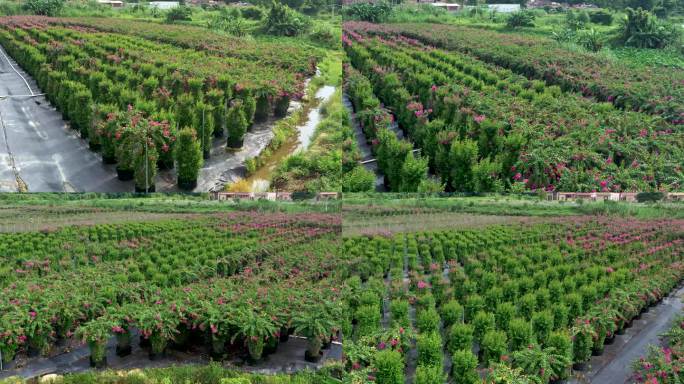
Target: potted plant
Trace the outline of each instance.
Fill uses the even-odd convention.
[[[227,146],[228,148],[237,149],[242,147],[245,133],[246,133],[248,126],[248,122],[245,116],[244,108],[240,99],[232,102],[226,118],[227,122],[228,135]]]
[[[306,361],[313,362],[320,360],[321,354],[320,352],[322,344],[330,334],[332,329],[335,327],[335,323],[327,311],[314,308],[308,308],[303,310],[301,314],[293,318],[293,323],[296,333],[306,337],[308,345],[305,355]]]
[[[29,311],[29,320],[24,326],[24,330],[27,336],[28,352],[29,357],[34,357],[39,355],[44,356],[48,356],[51,346],[50,344],[52,339],[51,335],[53,330],[49,321],[46,319],[36,311]]]
[[[122,308],[118,308],[110,312],[110,317],[113,323],[111,330],[114,334],[117,340],[116,351],[116,356],[123,357],[131,354],[132,350],[132,337],[130,327],[132,320],[125,306]]]
[[[178,185],[181,189],[190,190],[196,188],[198,175],[203,162],[202,157],[200,143],[198,142],[195,130],[190,128],[184,128],[179,132],[176,153],[178,181]]]
[[[578,319],[571,332],[573,340],[573,370],[582,371],[586,369],[586,364],[589,360],[591,356],[594,337],[595,333],[594,329],[589,320],[582,319]]]
[[[524,348],[512,354],[513,362],[513,366],[521,368],[527,375],[536,375],[540,378],[542,383],[547,383],[552,379],[559,378],[571,363],[571,359],[560,351],[557,351],[554,347],[542,348],[537,343],[527,348]]]
[[[2,325],[3,332],[0,332],[0,352],[2,355],[2,363],[5,365],[13,361],[20,346],[26,341],[26,337],[17,329],[13,329],[11,324],[3,322]]]
[[[112,329],[116,326],[115,322],[104,316],[90,321],[80,326],[76,332],[76,336],[85,342],[86,342],[90,350],[90,363],[91,367],[100,368],[104,368],[106,365],[106,348],[107,342],[111,335]]]
[[[285,91],[280,91],[275,101],[275,105],[274,112],[275,116],[281,118],[286,116],[290,103],[290,98],[289,94]]]
[[[165,308],[158,306],[144,307],[137,310],[136,315],[135,324],[140,331],[142,336],[150,342],[150,349],[149,356],[151,360],[156,360],[164,355],[167,346],[169,341],[173,340],[177,330],[179,320],[176,314]]]
[[[234,342],[237,337],[243,337],[249,353],[249,358],[252,363],[258,362],[262,357],[265,339],[273,335],[277,332],[277,328],[267,315],[257,313],[250,309],[242,312],[237,318],[237,331],[232,338],[230,342]]]

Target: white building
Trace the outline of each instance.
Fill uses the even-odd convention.
[[[498,12],[503,13],[509,13],[518,12],[522,9],[521,8],[520,4],[488,4],[488,6],[489,10]]]
[[[459,10],[460,6],[460,5],[455,3],[451,3],[435,2],[430,5],[440,8],[444,9],[449,12],[455,12]]]
[[[180,3],[177,1],[152,1],[148,3],[151,8],[157,8],[161,10],[166,10],[178,7]]]

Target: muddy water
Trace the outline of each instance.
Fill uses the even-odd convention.
[[[226,149],[226,137],[214,139],[211,151],[211,157],[205,160],[198,177],[197,186],[193,192],[203,192],[221,190],[225,184],[241,179],[246,173],[245,160],[257,156],[268,144],[273,136],[272,128],[278,119],[270,117],[267,121],[253,125],[245,135],[243,145],[239,150]],[[177,191],[175,170],[159,172],[156,182],[157,191]]]
[[[316,103],[314,103],[314,108],[309,107],[305,118],[297,127],[298,135],[289,139],[277,150],[269,157],[268,161],[253,174],[246,178],[247,183],[251,186],[251,191],[256,192],[260,192],[268,190],[272,174],[278,165],[282,163],[285,158],[298,151],[306,150],[312,141],[316,128],[323,119],[322,110],[322,106],[328,102],[335,93],[336,87],[328,85],[324,85],[315,94]]]
[[[317,127],[323,118],[322,113],[322,106],[328,102],[333,95],[336,88],[333,86],[325,85],[316,92],[315,97],[319,101],[318,108],[315,108],[309,111],[306,121],[301,125],[297,127],[299,132],[297,149],[302,150],[306,150],[310,144]]]

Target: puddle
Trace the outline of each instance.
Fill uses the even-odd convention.
[[[316,92],[315,97],[319,102],[316,108],[309,111],[306,122],[304,124],[297,127],[299,133],[297,150],[306,150],[310,144],[316,129],[323,117],[321,112],[321,107],[328,102],[333,95],[336,88],[333,86],[325,85]]]

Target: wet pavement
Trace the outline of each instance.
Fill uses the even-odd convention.
[[[360,124],[354,112],[352,103],[348,96],[344,93],[343,98],[343,104],[347,109],[351,117],[351,122],[358,149],[361,154],[361,158],[360,161],[366,161],[374,159],[370,146],[367,141]],[[364,163],[364,167],[376,175],[375,188],[376,191],[385,191],[384,184],[384,176],[378,168],[377,162],[371,162],[369,163]]]
[[[69,128],[59,112],[48,103],[44,96],[30,96],[41,93],[37,85],[0,47],[0,138],[0,192],[20,191],[39,192],[73,192],[80,191],[113,192],[132,191],[134,185],[130,182],[125,183],[117,180],[114,166],[103,164],[100,156],[90,151],[85,141],[80,138],[77,132]]]
[[[263,358],[260,362],[251,365],[239,358],[235,358],[222,362],[225,366],[239,369],[245,371],[264,374],[291,373],[306,369],[318,369],[328,360],[342,360],[342,346],[338,343],[333,343],[329,349],[322,350],[323,356],[318,363],[312,363],[305,361],[304,356],[307,344],[305,339],[291,336],[288,342],[280,343],[276,352]],[[89,363],[89,349],[85,346],[78,346],[65,353],[47,358],[36,357],[22,360],[18,359],[0,372],[0,380],[13,376],[17,376],[27,379],[44,376],[50,374],[64,374],[82,372],[92,370]],[[124,357],[118,357],[115,352],[116,339],[112,338],[108,343],[106,359],[108,369],[123,370],[150,368],[158,368],[176,365],[206,364],[211,361],[205,348],[200,347],[190,352],[185,352],[169,349],[164,357],[154,360],[149,359],[147,350],[140,348],[135,342],[131,354]]]
[[[12,59],[0,48],[0,157],[0,192],[18,191],[43,192],[131,192],[135,189],[132,181],[123,182],[117,179],[115,165],[103,164],[100,154],[90,151],[86,141],[81,139],[77,131],[70,129],[59,112],[42,96],[31,96],[42,93],[33,79]],[[195,192],[222,190],[225,184],[244,178],[246,173],[245,160],[256,156],[267,146],[273,136],[272,130],[277,120],[272,116],[266,122],[254,124],[245,135],[243,147],[236,151],[226,149],[226,137],[214,140],[210,159],[205,160],[204,166],[201,170]],[[176,186],[176,174],[174,169],[159,171],[156,180],[156,190],[162,192],[176,192],[181,190]],[[311,130],[300,133],[307,146],[316,125]],[[298,101],[291,101],[289,111],[293,110],[302,104]],[[335,91],[324,87],[321,98]]]
[[[632,374],[631,363],[646,355],[649,345],[660,345],[659,335],[667,331],[672,325],[675,318],[680,315],[684,309],[682,298],[684,294],[684,288],[680,288],[666,298],[658,305],[652,308],[646,313],[642,314],[641,319],[633,321],[633,326],[625,330],[625,335],[617,335],[613,344],[605,346],[604,353],[600,356],[592,357],[589,370],[580,374],[568,383],[624,384],[633,382],[629,379]]]

